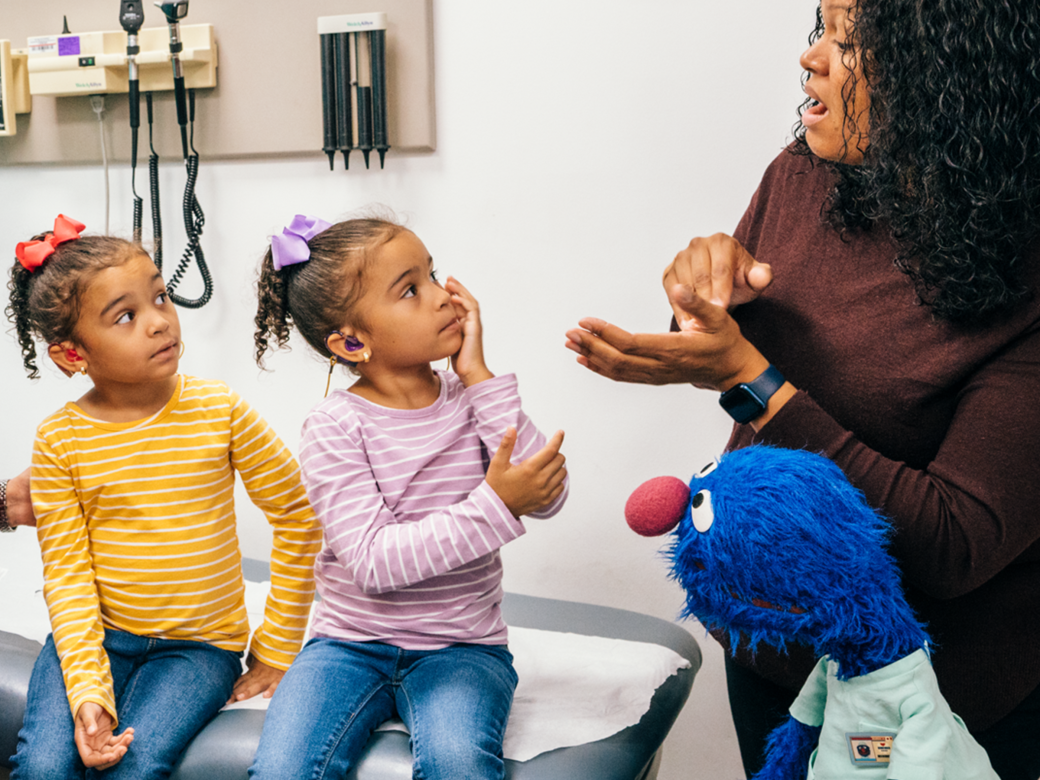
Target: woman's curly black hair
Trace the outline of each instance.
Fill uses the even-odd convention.
[[[289,265],[277,270],[273,266],[272,249],[268,249],[262,261],[257,282],[258,308],[254,320],[255,361],[262,369],[265,352],[273,346],[277,349],[286,345],[293,325],[319,356],[328,359],[332,355],[324,341],[331,332],[348,322],[356,327],[363,324],[352,309],[364,292],[364,273],[371,251],[406,229],[387,214],[339,222],[313,237],[308,243],[311,258],[306,262]]]
[[[838,177],[827,211],[836,227],[849,231],[884,224],[901,247],[896,265],[913,280],[919,296],[941,319],[960,324],[981,324],[1008,311],[1033,293],[1022,284],[1021,269],[1030,244],[1040,234],[1040,4],[1035,0],[857,0],[850,11],[849,35],[858,53],[870,97],[869,142],[861,165],[832,164]],[[801,121],[795,126],[795,152],[809,153]],[[823,34],[822,15],[818,9],[812,44]]]

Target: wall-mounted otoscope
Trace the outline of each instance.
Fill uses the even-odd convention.
[[[181,40],[179,22],[187,16],[189,0],[177,0],[173,2],[155,2],[154,5],[160,9],[166,17],[169,29],[170,39],[169,47],[173,72],[174,90],[178,121],[181,135],[183,153],[185,160],[189,157],[187,132],[188,116],[183,66],[179,56],[183,48],[183,44]]]
[[[169,50],[173,73],[174,93],[187,177],[182,205],[182,213],[188,240],[188,244],[175,271],[167,281],[167,288],[171,301],[186,308],[201,308],[210,300],[213,290],[213,281],[206,264],[200,241],[205,218],[195,194],[198,172],[199,156],[193,145],[195,92],[186,89],[183,66],[180,56],[183,49],[179,23],[188,13],[188,0],[176,0],[172,2],[154,2],[166,17],[169,30]],[[158,158],[152,139],[153,112],[151,92],[146,94],[150,146],[149,171],[154,247],[154,262],[161,272],[163,246],[160,208]],[[193,256],[204,285],[203,293],[196,299],[185,298],[174,292],[190,265]],[[137,137],[134,122],[135,113],[139,125],[139,107],[135,110],[134,94],[131,90],[131,117],[133,157],[135,167]],[[134,236],[139,239],[142,219],[135,192],[135,211]],[[121,0],[124,13],[136,0]],[[128,35],[128,56],[129,52],[130,29],[123,23]]]
[[[141,226],[143,214],[143,200],[136,192],[136,173],[138,138],[140,123],[140,82],[137,56],[140,52],[138,35],[144,20],[143,0],[121,0],[120,11],[120,23],[127,35],[128,86],[129,111],[131,132],[131,179],[134,204],[133,209],[133,237],[135,242],[141,243]]]

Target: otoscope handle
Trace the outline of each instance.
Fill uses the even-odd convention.
[[[133,80],[129,82],[129,105],[130,127],[135,130],[140,127],[140,101],[139,80]]]
[[[174,78],[174,90],[177,113],[177,119],[180,126],[185,127],[188,123],[188,113],[186,95],[185,80],[183,76]]]
[[[188,121],[188,112],[184,76],[178,78],[174,78],[174,90],[178,121],[182,143],[183,156],[186,160],[189,155],[189,148],[187,131]]]

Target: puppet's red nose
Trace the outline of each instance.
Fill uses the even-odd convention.
[[[675,527],[685,514],[690,497],[690,491],[686,483],[675,477],[666,476],[654,478],[643,483],[632,493],[626,503],[625,510],[626,521],[632,530],[643,536],[655,536],[665,534]]]

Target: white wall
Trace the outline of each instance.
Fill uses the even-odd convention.
[[[214,302],[198,312],[182,310],[186,372],[226,380],[263,413],[293,448],[306,411],[321,398],[326,372],[301,343],[267,361],[272,372],[260,373],[251,359],[254,271],[268,237],[299,212],[334,219],[362,205],[381,202],[398,211],[429,247],[441,272],[455,274],[479,297],[484,315],[488,363],[493,371],[518,373],[527,410],[544,431],[564,428],[572,486],[569,504],[557,519],[529,524],[529,535],[506,548],[506,587],[512,591],[612,605],[674,619],[682,601],[656,553],[661,541],[636,538],[623,522],[623,505],[632,488],[655,474],[689,475],[721,450],[730,428],[713,395],[687,387],[648,388],[613,384],[582,369],[564,347],[564,332],[585,315],[599,316],[633,330],[665,329],[670,314],[659,281],[662,268],[692,236],[733,230],[766,165],[788,140],[800,97],[798,58],[812,24],[814,0],[647,0],[643,2],[434,0],[438,152],[426,155],[388,157],[386,171],[364,171],[355,152],[350,172],[329,173],[326,159],[203,164],[197,194],[208,218],[203,243],[217,282]],[[727,708],[720,649],[697,625],[689,625],[706,655],[690,701],[668,740],[661,778],[738,777],[742,774]],[[84,221],[92,232],[104,229],[103,178],[98,168],[4,168],[0,246],[8,248],[50,225],[59,210]],[[67,380],[50,365],[36,383],[25,379],[13,333],[0,340],[4,448],[0,452],[0,474],[11,475],[28,464],[35,424],[50,411],[87,390],[85,379]],[[184,247],[178,211],[184,170],[172,163],[162,171],[168,266]],[[239,502],[242,548],[247,555],[265,557],[271,540],[264,521],[243,494]],[[123,167],[112,170],[112,233],[130,232],[129,171]],[[257,122],[278,114],[277,108],[257,106]],[[192,16],[206,16],[202,1]]]

